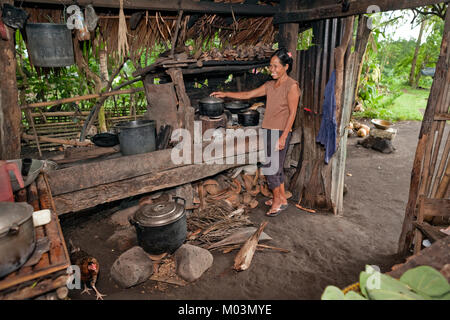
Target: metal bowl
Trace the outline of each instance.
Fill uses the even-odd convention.
[[[378,119],[372,119],[371,121],[374,125],[376,128],[386,130],[390,128],[393,124],[392,122],[386,120]]]

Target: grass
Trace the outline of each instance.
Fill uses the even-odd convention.
[[[426,110],[428,98],[430,93],[430,89],[414,89],[408,86],[402,86],[396,91],[385,96],[376,107],[364,107],[367,109],[363,112],[358,112],[353,115],[356,118],[379,118],[392,121],[422,121],[423,115],[420,109]]]

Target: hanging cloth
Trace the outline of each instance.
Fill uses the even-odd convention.
[[[319,132],[316,141],[322,144],[325,148],[325,162],[327,165],[330,159],[336,151],[336,132],[337,128],[336,119],[336,107],[335,92],[336,74],[334,70],[326,86],[325,90],[323,108],[322,120]]]

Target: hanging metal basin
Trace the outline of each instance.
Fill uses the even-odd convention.
[[[72,33],[65,24],[41,23],[28,23],[25,28],[26,30],[28,51],[33,65],[39,67],[62,67],[74,64],[74,58],[72,37]]]

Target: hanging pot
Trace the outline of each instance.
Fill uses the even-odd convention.
[[[260,114],[258,111],[254,110],[249,110],[242,112],[238,113],[238,123],[243,126],[257,126],[259,123]]]
[[[32,64],[39,67],[62,67],[74,64],[74,58],[72,38],[72,32],[68,29],[66,24],[40,23],[27,23],[25,28],[27,36],[27,44]]]
[[[172,253],[182,245],[186,238],[187,234],[187,224],[184,206],[174,202],[163,202],[144,205],[138,209],[133,216],[129,218],[129,222],[136,228],[138,244],[149,254],[153,254]]]
[[[28,259],[35,249],[36,240],[35,239],[35,231],[33,221],[33,207],[26,203],[4,202],[0,202],[0,278],[20,268]]]
[[[222,99],[210,96],[199,101],[199,105],[200,113],[201,115],[211,117],[218,117],[222,115],[224,111],[224,102]]]

